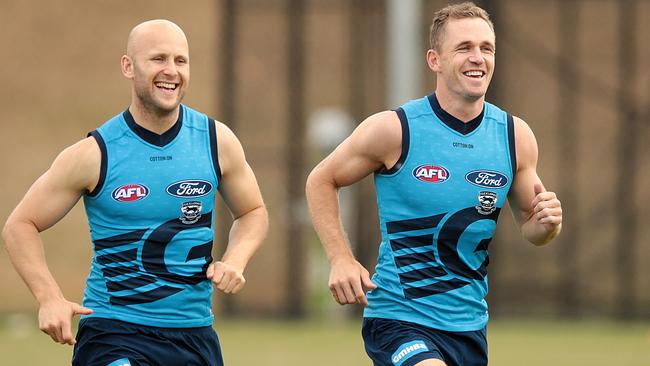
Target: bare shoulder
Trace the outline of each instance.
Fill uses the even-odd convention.
[[[80,168],[91,168],[101,163],[101,152],[97,141],[92,137],[87,137],[64,149],[57,159],[61,158],[67,161],[74,166]]]
[[[359,126],[357,130],[360,130],[371,138],[378,138],[387,139],[388,141],[397,139],[399,143],[401,140],[401,124],[395,111],[382,111],[366,118]]]
[[[56,178],[63,184],[71,188],[92,190],[98,181],[100,170],[102,156],[101,151],[97,142],[93,137],[88,137],[64,149],[56,158],[48,172]]]
[[[86,138],[64,149],[56,158],[48,170],[34,182],[22,200],[11,215],[10,221],[28,223],[41,231],[50,227],[60,220],[76,203],[84,193],[93,189],[98,182],[101,166],[101,153],[98,143],[92,138]]]
[[[388,162],[392,160],[397,161],[400,151],[401,153],[402,131],[401,123],[395,111],[383,111],[370,116],[363,121],[354,132],[351,137],[356,147],[364,150],[364,152],[379,161]]]
[[[513,118],[514,122],[516,153],[517,155],[518,169],[532,165],[536,165],[538,156],[538,145],[534,133],[528,124],[521,118],[514,116]]]
[[[241,165],[245,160],[245,155],[241,143],[232,130],[225,124],[215,120],[217,139],[217,144],[220,167],[223,175],[235,166]]]
[[[531,128],[530,127],[524,120],[516,116],[513,116],[515,132],[518,139],[521,136],[524,140],[529,139],[532,137],[534,140],[534,135]]]
[[[64,153],[68,153],[73,155],[82,154],[85,156],[79,156],[79,161],[84,162],[87,160],[93,160],[101,158],[101,152],[98,144],[96,139],[90,136],[83,139],[70,146],[63,150]]]
[[[216,130],[217,136],[217,143],[226,145],[227,148],[231,144],[239,142],[234,133],[227,125],[219,121],[215,121]]]
[[[390,169],[396,164],[401,154],[401,126],[398,115],[392,111],[385,111],[370,116],[360,123],[354,131],[329,155],[314,168],[308,180],[308,185],[313,187],[319,185],[314,182],[327,182],[337,187],[344,187],[359,181],[371,173],[383,169]]]

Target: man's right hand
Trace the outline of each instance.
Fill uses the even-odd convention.
[[[365,307],[368,303],[365,292],[374,289],[378,286],[372,282],[368,271],[357,261],[353,258],[343,258],[341,259],[335,259],[331,261],[331,270],[329,280],[329,288],[332,293],[334,298],[339,305],[352,304],[359,304]]]
[[[57,299],[51,300],[42,303],[39,309],[39,326],[40,330],[49,335],[56,343],[74,345],[76,341],[72,333],[72,318],[77,315],[87,315],[92,313],[92,310],[84,307],[76,303],[68,301],[62,297]]]

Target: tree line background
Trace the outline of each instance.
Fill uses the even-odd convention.
[[[322,125],[347,131],[376,111],[398,107],[388,104],[387,2],[377,0],[204,0],[181,3],[170,1],[111,1],[87,2],[71,0],[35,4],[9,0],[0,4],[5,67],[1,74],[6,86],[0,92],[3,114],[0,124],[0,218],[3,222],[32,182],[48,168],[57,153],[129,105],[129,85],[119,72],[119,62],[131,27],[152,18],[168,18],[184,28],[190,43],[192,80],[185,103],[229,125],[240,138],[262,189],[271,217],[270,237],[248,266],[246,290],[235,297],[217,296],[217,311],[233,316],[304,316],[342,312],[330,302],[327,290],[328,265],[309,222],[303,192],[307,172],[329,151],[333,142],[323,141]],[[497,67],[487,99],[525,120],[536,134],[540,153],[538,171],[548,189],[558,192],[566,216],[562,235],[550,246],[537,248],[523,241],[508,211],[504,211],[490,250],[490,311],[497,316],[603,316],[650,319],[650,244],[649,126],[650,104],[650,73],[644,63],[650,56],[650,2],[642,0],[487,0],[477,1],[491,13],[497,32]],[[69,299],[80,300],[92,253],[81,203],[61,223],[44,233],[49,266]],[[345,223],[356,255],[372,269],[380,240],[371,178],[343,191]],[[2,252],[0,256],[0,313],[31,312],[36,304]],[[436,82],[424,63],[430,19],[447,1],[421,0],[421,70],[417,97],[433,92]],[[217,223],[216,256],[223,252],[229,218],[223,207]]]

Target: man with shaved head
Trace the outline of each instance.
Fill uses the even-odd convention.
[[[58,343],[75,345],[72,365],[223,365],[218,338],[212,327],[212,286],[225,293],[237,293],[245,284],[243,270],[267,233],[267,213],[255,177],[245,158],[241,143],[226,126],[182,104],[190,74],[190,58],[187,40],[181,28],[168,20],[152,20],[137,25],[129,35],[126,54],[121,58],[121,70],[132,86],[130,106],[81,140],[60,153],[51,166],[32,186],[7,220],[3,232],[3,237],[13,264],[39,303],[39,328]],[[85,202],[94,254],[82,305],[67,300],[47,267],[40,233],[61,220],[80,198]],[[218,190],[234,217],[227,248],[221,260],[213,262],[214,204]],[[76,340],[71,329],[71,321],[77,315],[82,315]]]

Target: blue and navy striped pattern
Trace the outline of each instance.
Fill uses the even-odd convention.
[[[102,152],[102,177],[96,189],[84,197],[95,255],[92,264],[84,297],[84,305],[95,311],[89,317],[116,319],[138,324],[160,327],[194,327],[211,325],[213,318],[211,308],[212,285],[204,273],[213,259],[211,255],[214,234],[213,221],[214,201],[220,178],[215,122],[202,114],[182,105],[177,123],[161,136],[139,127],[128,111],[114,117],[89,135],[96,139]],[[184,181],[188,188],[183,191],[169,191],[182,189]]]
[[[505,112],[488,103],[478,117],[465,125],[442,110],[434,95],[406,103],[395,112],[402,123],[403,147],[400,166],[375,174],[375,181],[382,237],[377,265],[373,280],[379,287],[368,294],[369,304],[364,313],[366,317],[385,318],[411,322],[438,329],[453,331],[468,331],[482,329],[487,321],[487,305],[484,299],[487,292],[487,268],[489,261],[488,250],[500,211],[506,199],[516,168],[511,125],[512,121]],[[471,177],[481,176],[481,171],[492,176],[492,181],[470,181]]]

